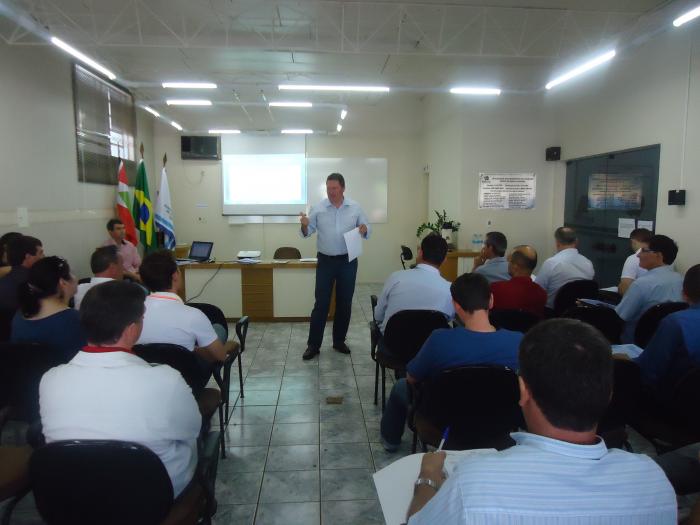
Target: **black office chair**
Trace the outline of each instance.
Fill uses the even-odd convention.
[[[16,313],[16,310],[12,310],[0,309],[0,342],[6,342],[10,340],[11,333],[11,329],[12,321]]]
[[[625,448],[630,449],[626,427],[633,417],[633,413],[638,405],[641,392],[641,375],[639,367],[635,362],[629,360],[615,359],[613,363],[614,367],[613,374],[613,393],[608,407],[604,415],[599,422],[597,432],[604,440],[608,448]]]
[[[475,365],[447,369],[415,387],[408,419],[409,427],[413,432],[413,451],[415,454],[419,438],[425,451],[428,444],[435,446],[439,444],[444,430],[449,426],[449,434],[444,448],[455,450],[478,448],[495,448],[501,450],[515,444],[508,434],[521,426],[522,417],[519,405],[519,389],[517,376],[511,369],[501,366]]]
[[[230,373],[232,362],[237,359],[238,363],[240,397],[244,399],[244,391],[242,367],[242,354],[245,350],[246,338],[249,325],[249,316],[242,316],[236,323],[235,327],[237,336],[239,340],[237,350],[228,354],[227,358],[223,366],[224,373],[223,380],[226,390],[225,399],[226,420],[227,425],[230,417],[229,405]]]
[[[519,309],[496,309],[489,312],[489,319],[491,324],[498,329],[505,329],[525,333],[542,319],[533,313]]]
[[[148,448],[138,443],[106,440],[77,440],[54,442],[36,450],[30,459],[30,476],[37,508],[44,521],[49,525],[155,525],[194,525],[201,519],[201,523],[211,523],[210,514],[215,506],[211,480],[216,477],[216,449],[207,456],[201,453],[195,477],[175,500],[172,484],[164,465],[156,454]],[[212,441],[219,436],[209,436]]]
[[[588,323],[598,329],[608,340],[612,344],[620,344],[620,337],[624,323],[613,308],[603,306],[581,305],[577,305],[566,310],[561,317],[575,319]]]
[[[276,249],[273,256],[274,259],[279,259],[284,260],[288,259],[292,260],[295,259],[301,259],[301,253],[299,249],[295,247],[281,247]]]
[[[406,268],[405,261],[409,261],[409,260],[413,259],[413,255],[411,249],[404,245],[401,245],[401,249],[400,258],[402,266],[405,271]]]
[[[416,355],[432,332],[439,328],[450,328],[445,316],[442,312],[430,310],[402,310],[391,316],[387,324],[383,335],[377,339],[377,344],[372,347],[371,358],[376,361],[375,372],[375,393],[377,389],[379,371],[381,367],[382,397],[382,411],[385,406],[385,400],[386,368],[392,369],[399,374],[404,374],[406,365]],[[382,345],[387,351],[381,350]],[[375,405],[377,400],[375,395]]]
[[[187,306],[195,308],[201,311],[205,314],[212,325],[217,324],[224,328],[226,333],[226,337],[228,340],[228,325],[227,320],[222,310],[218,307],[212,304],[206,303],[187,303]]]
[[[567,310],[576,304],[576,300],[583,298],[597,299],[599,287],[597,282],[593,280],[577,280],[564,284],[558,291],[555,297],[553,308],[555,316],[561,316]]]
[[[91,278],[89,277],[85,277],[87,278],[81,278],[78,280],[78,284],[86,284],[91,282]]]
[[[641,348],[645,348],[650,341],[657,329],[661,321],[668,315],[675,312],[687,309],[689,304],[683,302],[665,302],[653,306],[646,310],[639,319],[636,326],[634,336],[634,343]]]

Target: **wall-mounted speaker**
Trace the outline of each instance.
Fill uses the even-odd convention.
[[[561,147],[550,147],[546,148],[546,161],[559,161],[561,158]]]
[[[668,193],[668,205],[686,205],[686,190],[670,190]]]

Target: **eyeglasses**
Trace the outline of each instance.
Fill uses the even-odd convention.
[[[651,248],[641,248],[641,253],[658,253],[658,251],[650,249]]]

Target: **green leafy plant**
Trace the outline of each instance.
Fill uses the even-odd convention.
[[[440,235],[443,229],[450,229],[455,232],[459,231],[461,223],[457,221],[448,218],[445,210],[443,210],[441,214],[438,210],[434,210],[437,218],[435,223],[427,222],[422,223],[417,229],[416,236],[420,238],[423,233],[427,230],[430,230]]]

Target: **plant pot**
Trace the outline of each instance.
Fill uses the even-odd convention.
[[[448,249],[453,250],[457,248],[457,231],[455,231],[450,228],[443,228],[441,231],[441,236],[444,238],[448,245]]]

